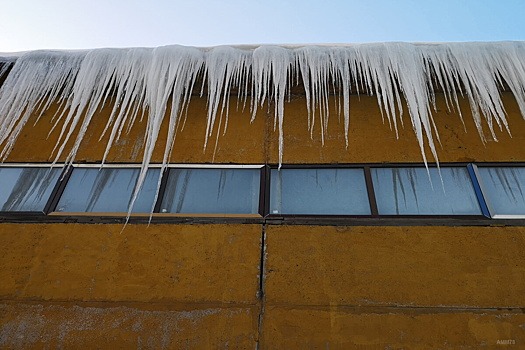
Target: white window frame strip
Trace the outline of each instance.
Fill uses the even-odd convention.
[[[171,168],[200,168],[221,169],[261,169],[266,165],[256,164],[169,164],[168,167]]]
[[[40,168],[62,168],[66,167],[64,163],[54,163],[56,164],[50,163],[0,163],[0,168],[6,167],[19,167]]]
[[[110,169],[114,168],[129,169],[140,169],[142,165],[138,164],[119,164],[106,163],[102,164],[71,164],[71,167],[76,168],[89,168]],[[147,166],[149,167],[147,168],[161,168],[161,164],[151,164]]]
[[[199,168],[222,169],[260,169],[264,167],[264,164],[169,164],[165,167],[170,168]],[[140,169],[142,164],[119,164],[106,163],[102,164],[70,164],[74,168],[129,168]],[[148,165],[148,168],[161,168],[163,164],[153,163]],[[64,164],[60,165],[64,167]]]

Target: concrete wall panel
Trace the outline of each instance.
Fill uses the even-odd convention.
[[[522,250],[525,245],[525,229],[521,227],[353,227],[272,225],[266,229],[266,251],[267,255],[265,279],[266,300],[269,304],[286,305],[344,305],[377,306],[398,305],[422,307],[427,306],[441,306],[489,308],[523,307],[525,291],[525,255]]]
[[[255,304],[259,283],[261,225],[149,225],[127,225],[121,233],[124,225],[38,224],[0,224],[0,296],[5,299],[48,300],[152,301]]]
[[[265,311],[263,323],[265,331],[261,340],[261,349],[440,349],[521,348],[525,342],[525,315],[500,311],[473,312],[448,310],[440,313],[405,309],[376,311],[372,310],[324,309],[291,309],[279,307],[268,307]]]
[[[164,305],[150,305],[146,309],[137,306],[69,305],[12,304],[0,304],[0,348],[7,349],[173,349],[254,349],[257,337],[258,310],[250,307],[238,308],[220,308],[184,309],[174,310]]]

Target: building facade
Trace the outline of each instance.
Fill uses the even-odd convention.
[[[432,116],[440,136],[436,144],[441,170],[430,156],[427,174],[417,136],[407,116],[396,132],[378,104],[377,95],[351,93],[348,97],[350,123],[346,141],[340,90],[327,92],[326,118],[307,128],[309,95],[301,85],[286,94],[282,140],[276,128],[276,97],[255,112],[242,106],[255,95],[240,96],[230,90],[218,106],[229,102],[227,131],[224,122],[212,124],[207,148],[202,148],[207,134],[210,101],[207,93],[192,92],[181,128],[177,133],[157,199],[141,200],[156,193],[158,178],[148,179],[135,204],[138,209],[126,217],[137,169],[125,190],[115,185],[125,177],[117,171],[140,167],[148,144],[145,135],[148,119],[138,120],[115,142],[105,158],[106,145],[111,135],[104,131],[116,104],[113,100],[96,110],[70,168],[64,165],[81,126],[79,122],[56,163],[52,165],[64,120],[54,119],[64,101],[54,101],[42,111],[32,111],[0,169],[57,168],[37,209],[21,210],[26,202],[11,198],[12,207],[2,209],[0,227],[0,347],[5,348],[323,348],[474,348],[525,344],[525,254],[521,185],[525,148],[525,124],[515,95],[502,87],[499,91],[512,137],[503,127],[494,131],[498,141],[480,139],[468,98],[458,97],[458,106],[451,106],[447,92],[437,91]],[[160,172],[169,136],[169,118],[164,118],[148,166]],[[508,190],[515,202],[499,205],[501,187]],[[88,180],[112,168],[117,169],[112,178]],[[92,209],[114,201],[121,209]],[[469,190],[465,203],[454,198]],[[343,179],[357,188],[348,193]],[[424,142],[424,151],[431,156],[430,145]],[[99,197],[93,198],[93,191],[99,183]],[[10,189],[5,203],[15,191]],[[202,202],[211,206],[200,210]],[[403,107],[407,97],[400,96]]]

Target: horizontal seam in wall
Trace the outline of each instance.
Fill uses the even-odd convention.
[[[511,306],[513,307],[484,307],[462,306],[421,306],[399,305],[369,305],[365,306],[359,305],[344,305],[322,304],[309,305],[305,304],[277,303],[266,301],[266,309],[277,308],[292,310],[306,310],[333,311],[353,313],[387,313],[412,312],[416,314],[428,314],[451,313],[493,313],[498,314],[502,313],[521,314],[525,314],[525,306],[521,307]]]
[[[177,301],[127,301],[97,300],[93,301],[73,299],[29,299],[21,298],[19,299],[0,299],[0,304],[11,305],[25,305],[56,306],[69,307],[73,306],[84,307],[107,308],[113,308],[120,307],[133,308],[147,310],[170,311],[179,311],[201,309],[235,309],[258,308],[259,304],[258,299],[248,303],[207,302]]]

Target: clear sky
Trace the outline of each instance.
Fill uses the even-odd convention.
[[[12,52],[39,49],[81,49],[103,47],[150,47],[173,44],[197,46],[209,46],[235,44],[273,44],[346,43],[396,41],[421,42],[525,40],[525,0],[315,0],[78,0],[0,0],[0,52]]]

